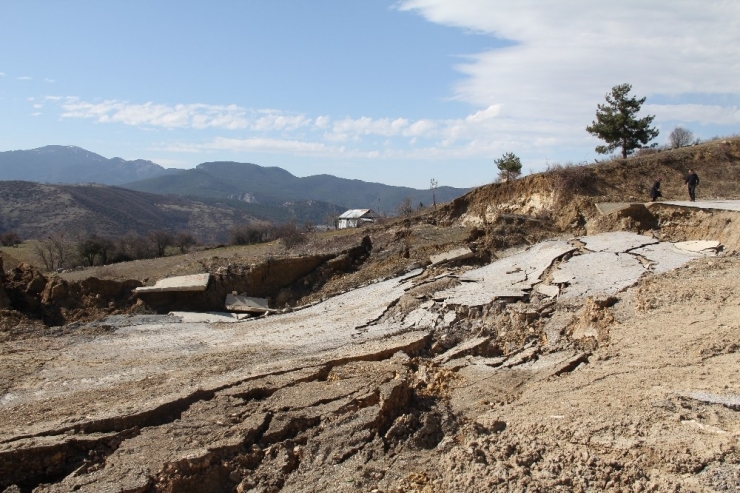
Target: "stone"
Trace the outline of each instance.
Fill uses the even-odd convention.
[[[439,254],[430,256],[431,265],[436,265],[447,262],[452,261],[463,260],[471,258],[475,255],[468,247],[463,247]]]
[[[164,292],[202,292],[206,290],[210,279],[210,274],[199,274],[166,278],[156,282],[154,286],[149,286],[139,287],[134,290],[135,293]]]
[[[227,294],[225,302],[225,309],[229,311],[260,314],[271,311],[268,305],[267,299],[254,297],[243,296],[239,295]]]

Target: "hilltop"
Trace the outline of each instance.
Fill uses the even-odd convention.
[[[112,185],[119,185],[127,182],[166,175],[176,171],[167,169],[150,161],[140,159],[128,161],[117,157],[109,159],[76,146],[51,145],[29,150],[20,150],[0,152],[0,181],[28,181],[44,183],[62,183],[71,184],[91,182]]]

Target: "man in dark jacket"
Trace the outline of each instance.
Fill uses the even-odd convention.
[[[660,188],[662,179],[663,178],[659,177],[654,181],[654,183],[652,187],[649,192],[650,197],[653,202],[660,197],[662,197],[662,194]]]
[[[691,201],[695,201],[695,190],[700,181],[698,176],[691,168],[685,178],[685,183],[687,184],[689,196]]]

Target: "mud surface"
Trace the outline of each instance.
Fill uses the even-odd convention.
[[[115,315],[65,331],[33,333],[1,343],[0,487],[24,491],[389,491],[737,491],[740,487],[738,342],[740,257],[726,252],[718,256],[682,251],[651,236],[619,233],[556,241],[525,248],[487,266],[453,265],[424,269],[368,285],[290,313],[228,323],[196,323],[165,315]],[[617,261],[617,273],[603,267]]]

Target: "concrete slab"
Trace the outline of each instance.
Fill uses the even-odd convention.
[[[696,240],[692,241],[687,241],[674,243],[676,248],[690,252],[706,254],[714,254],[720,249],[720,242],[715,240]]]
[[[650,262],[650,269],[655,273],[663,273],[680,267],[693,259],[703,257],[704,255],[676,248],[674,244],[666,242],[645,246],[633,250],[629,253],[642,256]]]
[[[489,342],[490,338],[486,337],[477,337],[464,342],[435,357],[433,361],[438,364],[443,364],[449,361],[474,352]]]
[[[585,248],[593,252],[610,252],[615,253],[622,252],[626,252],[632,249],[651,244],[655,244],[659,242],[654,238],[629,232],[617,231],[588,236],[578,237],[577,239],[585,244]]]
[[[246,314],[242,314],[222,312],[190,312],[174,311],[167,314],[171,316],[180,318],[183,323],[215,323],[219,322],[224,323],[232,323],[251,318]]]
[[[631,209],[638,210],[642,210],[646,209],[646,205],[643,203],[628,203],[618,202],[616,203],[599,203],[595,204],[596,208],[602,215],[606,215],[622,211],[627,211]]]
[[[172,277],[157,281],[154,286],[149,286],[139,287],[134,290],[135,293],[164,292],[200,292],[205,291],[210,280],[210,274],[200,274]]]
[[[445,262],[461,260],[471,258],[475,255],[469,248],[463,247],[439,254],[430,256],[431,265],[437,265]]]
[[[546,296],[551,297],[558,297],[560,290],[559,286],[555,285],[546,284],[540,283],[535,286],[535,291]]]
[[[430,329],[435,327],[439,319],[439,315],[438,314],[427,310],[423,308],[419,308],[412,311],[404,318],[403,325],[407,328],[413,327],[421,329],[422,328]]]
[[[463,281],[467,281],[458,286],[436,293],[434,298],[443,299],[448,304],[457,304],[469,306],[478,306],[487,304],[497,298],[520,298],[536,284],[540,282],[540,278],[546,269],[552,264],[554,260],[577,249],[564,241],[546,241],[533,246],[522,252],[496,261],[484,267],[469,271],[459,278]]]
[[[711,404],[719,404],[736,411],[740,411],[740,395],[733,394],[719,395],[706,392],[693,392],[685,395],[686,397],[706,403]]]
[[[268,305],[267,299],[261,298],[243,296],[239,295],[227,294],[225,302],[225,309],[232,312],[237,312],[259,314],[265,313],[271,311]]]
[[[76,340],[35,372],[26,383],[7,393],[0,408],[30,405],[46,406],[40,402],[64,403],[87,422],[141,413],[205,389],[218,388],[259,375],[319,365],[332,360],[345,360],[367,354],[394,353],[404,348],[424,344],[429,333],[416,331],[400,334],[398,325],[372,325],[392,303],[403,295],[404,290],[398,279],[391,279],[345,293],[303,310],[236,323],[214,325],[200,322],[183,323],[168,316],[151,317],[152,322],[120,327],[113,332],[87,339]],[[35,430],[33,422],[17,433],[25,434],[44,433],[44,429],[62,426],[50,418],[43,418],[43,429]],[[355,329],[364,326],[362,333]]]
[[[654,206],[667,205],[703,209],[709,209],[733,211],[740,211],[740,200],[701,200],[696,202],[686,201],[670,201],[651,203],[650,206]]]
[[[572,257],[568,262],[561,264],[553,274],[552,284],[566,284],[561,290],[560,299],[565,299],[602,294],[614,294],[636,283],[646,270],[636,256],[624,253],[614,253],[600,252],[576,256]]]

